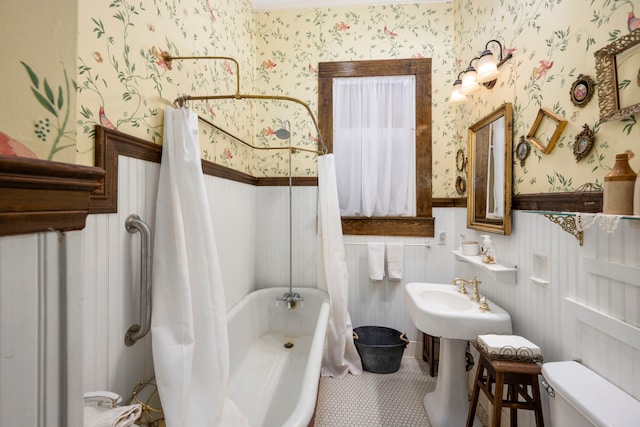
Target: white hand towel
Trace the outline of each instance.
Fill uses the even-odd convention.
[[[114,408],[99,406],[92,406],[90,405],[84,406],[84,427],[127,427],[133,425],[135,421],[139,418],[142,413],[142,408],[140,404],[134,404],[134,405],[115,407]]]
[[[388,243],[386,248],[387,254],[387,268],[388,278],[391,279],[398,280],[402,279],[403,273],[403,243]]]
[[[522,336],[512,335],[487,334],[485,335],[479,335],[477,341],[480,346],[489,354],[508,355],[516,357],[521,356],[526,356],[533,359],[541,357],[541,348]]]
[[[382,280],[384,276],[385,245],[381,242],[368,242],[368,266],[369,278],[372,280]]]

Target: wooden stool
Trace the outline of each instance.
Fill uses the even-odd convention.
[[[474,344],[480,355],[469,410],[466,426],[471,427],[476,413],[480,389],[484,392],[493,406],[492,427],[499,427],[501,423],[501,416],[502,408],[510,408],[511,418],[511,427],[517,427],[517,409],[526,409],[535,411],[536,427],[544,427],[538,380],[538,375],[542,374],[540,365],[534,362],[501,360],[489,358],[486,354],[475,342]],[[507,385],[507,398],[503,399],[504,385]],[[494,392],[490,391],[493,383],[495,385]],[[529,393],[529,386],[531,386],[531,393]],[[525,400],[519,400],[520,396]]]

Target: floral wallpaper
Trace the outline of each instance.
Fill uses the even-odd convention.
[[[310,104],[315,114],[317,110],[317,70],[318,62],[421,57],[433,57],[432,98],[433,130],[434,181],[453,181],[454,164],[450,165],[443,161],[455,155],[455,142],[450,134],[454,127],[446,103],[448,81],[453,69],[453,9],[450,2],[405,5],[344,7],[340,8],[289,10],[256,13],[256,89],[262,93],[272,93],[296,97]],[[292,145],[315,149],[317,132],[305,111],[286,104],[277,110],[271,105],[256,114],[256,125],[259,130],[258,140],[267,137],[272,126],[273,115],[291,120],[292,127]],[[286,175],[288,171],[284,169],[287,165],[280,162],[277,153],[267,152],[256,158],[256,173]],[[294,159],[294,175],[316,175],[315,156],[305,153]]]
[[[638,3],[630,0],[534,0],[527,2],[508,0],[477,1],[463,0],[455,2],[455,33],[459,71],[483,49],[486,42],[492,39],[501,40],[505,52],[512,52],[514,57],[504,65],[497,85],[491,92],[484,89],[470,102],[456,109],[457,132],[463,135],[468,124],[475,122],[503,102],[514,102],[514,147],[530,130],[540,108],[545,107],[568,121],[552,153],[544,154],[533,145],[523,167],[518,161],[514,162],[514,193],[519,194],[557,192],[568,192],[583,189],[602,189],[604,179],[615,162],[615,155],[628,149],[635,150],[639,154],[640,127],[635,116],[616,121],[599,123],[598,94],[594,95],[590,102],[581,107],[571,103],[570,88],[580,74],[590,76],[597,83],[594,52],[640,26],[640,21],[636,16]],[[573,152],[574,140],[585,124],[595,133],[595,147],[578,163]],[[630,164],[637,172],[640,167],[640,160],[637,156]],[[633,57],[636,73],[640,67],[640,54]],[[637,90],[638,82],[622,82],[622,85],[635,85]],[[467,141],[463,138],[459,146],[464,147]]]
[[[460,148],[466,151],[468,127],[506,101],[514,104],[514,145],[529,131],[540,108],[546,108],[569,121],[553,151],[546,155],[533,146],[524,166],[514,162],[514,191],[521,194],[572,191],[584,188],[600,189],[617,153],[630,149],[639,152],[640,125],[635,116],[600,124],[597,92],[586,106],[573,105],[568,92],[580,73],[596,80],[594,52],[640,26],[640,11],[635,0],[457,0],[447,2],[254,12],[251,0],[187,0],[177,3],[169,0],[80,2],[67,0],[64,8],[36,4],[35,0],[27,0],[27,5],[3,4],[0,43],[9,54],[5,64],[8,78],[0,82],[2,98],[16,100],[0,117],[0,151],[7,149],[16,154],[80,164],[93,164],[93,127],[97,123],[162,144],[163,109],[181,95],[234,95],[239,82],[240,93],[299,98],[317,111],[317,66],[320,61],[433,57],[433,197],[456,197],[455,153]],[[288,142],[276,138],[276,131],[285,123],[291,131],[291,145],[313,151],[317,142],[315,127],[304,107],[294,102],[254,99],[187,102],[204,118],[231,133],[231,137],[201,122],[202,157],[254,176],[286,176],[288,172]],[[501,68],[502,74],[493,90],[484,89],[460,107],[447,104],[455,78],[492,38],[502,42],[504,50],[515,55]],[[304,150],[291,152],[293,176],[315,176],[315,153]],[[573,153],[574,140],[585,124],[595,133],[595,145],[588,155],[578,162]],[[618,89],[632,104],[638,91],[638,79],[624,78]],[[236,58],[239,65],[228,59],[167,61],[165,53],[175,56],[219,56]],[[626,59],[629,69],[639,68],[639,54]],[[14,38],[26,21],[29,29],[27,37]],[[262,148],[281,147],[276,150],[256,150],[246,147],[241,140]],[[631,160],[631,167],[640,170],[640,155]],[[38,14],[29,13],[28,2],[33,2]]]
[[[54,3],[26,0],[21,2],[3,2],[0,6],[0,50],[3,54],[3,69],[0,81],[0,97],[3,101],[0,117],[0,154],[17,155],[48,160],[56,160],[75,163],[75,130],[74,123],[76,110],[75,67],[76,48],[76,0],[61,0]],[[64,10],[66,14],[60,14],[59,10]]]
[[[112,0],[99,2],[80,2],[78,53],[78,92],[77,141],[78,163],[91,164],[93,157],[93,135],[95,123],[116,129],[156,143],[162,143],[163,111],[182,95],[201,96],[235,94],[238,79],[242,88],[252,87],[254,63],[253,20],[251,0],[191,0],[178,3],[165,0],[138,2],[126,0]],[[251,102],[213,101],[189,101],[187,105],[197,111],[201,116],[244,141],[252,142],[254,111]],[[252,175],[253,152],[238,140],[222,133],[206,123],[200,122],[202,158],[248,173]],[[168,61],[165,54],[172,56],[217,56],[235,58],[238,62],[238,66],[230,59],[195,60],[191,59]]]
[[[545,155],[534,146],[524,166],[514,162],[514,193],[564,192],[587,188],[599,190],[618,153],[631,149],[640,136],[640,126],[633,115],[620,121],[600,124],[597,94],[584,107],[577,107],[570,101],[570,87],[581,73],[596,79],[594,52],[640,25],[632,1],[592,0],[534,0],[526,2],[514,0],[457,0],[451,3],[437,3],[268,12],[257,14],[257,87],[261,90],[273,90],[310,100],[314,107],[317,100],[317,86],[312,78],[318,62],[424,56],[433,58],[433,197],[457,197],[456,188],[455,154],[458,148],[467,149],[467,128],[505,102],[512,102],[514,109],[514,147],[531,128],[540,108],[544,107],[565,118],[568,123],[553,151]],[[447,104],[454,80],[493,38],[502,43],[505,56],[509,51],[515,56],[501,68],[502,74],[493,90],[484,89],[461,107]],[[574,139],[586,123],[595,134],[595,145],[587,157],[577,162],[573,152]],[[270,156],[258,157],[256,169],[268,172],[262,165],[270,162]],[[308,126],[295,114],[298,121],[293,128]],[[299,137],[301,144],[307,144],[304,130]],[[640,166],[640,158],[631,162],[636,171]],[[488,45],[497,54],[496,43]],[[257,114],[258,127],[263,116]],[[312,166],[299,169],[313,171]]]

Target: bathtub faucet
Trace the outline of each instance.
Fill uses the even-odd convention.
[[[287,308],[290,310],[296,307],[297,302],[302,302],[304,301],[302,296],[298,293],[290,292],[285,292],[283,296],[280,296],[276,297],[276,303],[283,301],[287,303]]]

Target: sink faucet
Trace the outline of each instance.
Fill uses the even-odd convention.
[[[468,293],[465,287],[465,285],[470,283],[465,280],[461,278],[454,278],[451,283],[451,285],[455,286],[459,286],[458,291],[459,292],[463,294],[467,294]]]
[[[478,286],[481,282],[477,280],[476,276],[474,276],[474,278],[466,283],[472,285],[472,292],[471,301],[475,302],[479,302],[480,300]]]
[[[480,297],[478,287],[481,282],[477,278],[475,275],[472,280],[465,280],[461,278],[454,278],[450,285],[459,286],[458,291],[462,294],[468,294],[465,285],[472,285],[472,290],[471,301],[480,303]]]

